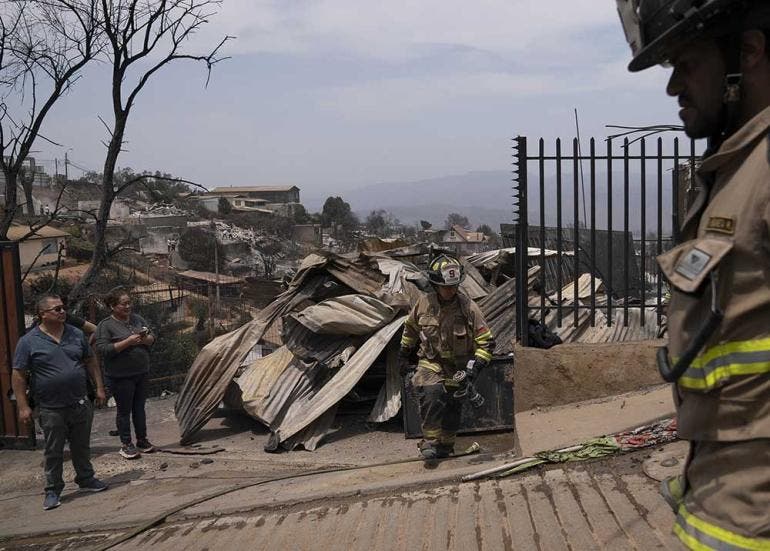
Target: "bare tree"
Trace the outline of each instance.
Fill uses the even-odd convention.
[[[0,0],[0,167],[5,179],[5,203],[0,220],[0,239],[6,239],[8,230],[18,211],[17,187],[21,182],[25,190],[28,214],[33,214],[31,189],[32,178],[23,178],[24,164],[36,139],[52,141],[41,134],[42,124],[54,105],[71,87],[78,78],[83,67],[96,56],[99,45],[99,26],[97,18],[97,0]]]
[[[215,14],[221,4],[220,0],[101,0],[101,17],[107,44],[105,57],[112,68],[112,124],[102,121],[108,131],[109,139],[103,143],[107,149],[103,172],[101,201],[95,227],[94,248],[90,266],[70,295],[72,303],[84,296],[87,289],[92,285],[107,261],[106,231],[111,206],[115,198],[129,186],[141,181],[148,176],[142,176],[116,187],[114,177],[118,158],[125,143],[124,138],[130,114],[138,96],[152,76],[174,61],[189,60],[205,63],[209,76],[213,65],[226,58],[219,57],[220,48],[232,37],[226,36],[208,53],[198,55],[185,52],[184,47],[192,35],[208,22],[208,18]]]

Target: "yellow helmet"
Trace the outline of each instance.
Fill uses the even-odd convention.
[[[458,259],[448,255],[442,254],[431,261],[428,270],[428,278],[433,285],[442,286],[456,286],[460,284],[465,276],[463,267]]]

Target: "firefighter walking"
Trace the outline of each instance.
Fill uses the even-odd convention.
[[[678,513],[674,533],[691,549],[770,549],[770,138],[770,3],[765,0],[616,0],[634,57],[628,69],[636,72],[664,62],[673,67],[666,93],[677,98],[685,131],[690,138],[709,138],[709,145],[698,174],[699,194],[688,211],[681,229],[681,244],[658,259],[672,288],[668,319],[669,345],[659,356],[659,370],[674,386],[680,436],[692,443],[683,476],[664,482],[663,491]]]
[[[421,456],[427,461],[450,456],[454,450],[455,436],[459,427],[462,403],[452,395],[459,388],[453,377],[457,371],[465,369],[469,359],[475,360],[468,376],[472,379],[491,361],[492,337],[478,305],[458,288],[465,275],[462,265],[456,258],[442,254],[430,262],[428,276],[434,291],[423,294],[412,309],[405,323],[400,350],[401,374],[410,377],[419,408],[423,438],[419,445]],[[416,348],[418,358],[416,369],[410,358]]]

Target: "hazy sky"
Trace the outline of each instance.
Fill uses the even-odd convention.
[[[663,93],[668,72],[660,67],[634,76],[624,69],[631,57],[612,0],[478,0],[474,2],[454,0],[382,1],[358,0],[224,0],[222,10],[188,48],[197,53],[226,34],[238,36],[224,50],[231,59],[216,66],[206,89],[204,67],[181,61],[155,77],[139,98],[128,127],[128,143],[118,165],[170,172],[207,186],[293,184],[312,196],[380,182],[413,180],[472,171],[510,169],[510,138],[518,134],[534,137],[574,137],[574,107],[579,109],[582,137],[607,135],[606,124],[678,123],[676,102]],[[95,65],[53,112],[44,129],[47,136],[66,146],[59,149],[40,142],[36,156],[43,159],[63,158],[65,150],[83,168],[102,170],[105,130],[96,116],[110,117],[108,70]]]

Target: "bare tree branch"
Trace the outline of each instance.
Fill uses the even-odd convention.
[[[206,67],[208,84],[212,67],[224,59],[219,52],[231,37],[225,36],[209,53],[195,54],[185,50],[191,36],[216,13],[221,5],[221,0],[98,0],[101,12],[102,27],[107,45],[104,58],[112,66],[112,85],[111,94],[113,113],[111,124],[104,123],[109,135],[106,141],[107,151],[103,169],[102,196],[95,226],[94,250],[89,268],[84,276],[73,289],[69,299],[73,302],[86,295],[89,287],[95,280],[110,254],[106,242],[106,232],[110,209],[116,197],[132,185],[137,184],[147,185],[148,175],[140,176],[115,187],[117,160],[124,147],[126,127],[136,99],[152,77],[172,62],[183,60],[202,62]],[[151,177],[158,179],[182,183],[206,189],[193,182],[180,179]]]
[[[142,181],[148,179],[159,180],[183,184],[199,188],[207,192],[210,191],[206,187],[191,181],[185,179],[151,175],[149,174],[145,174],[134,177],[116,189],[115,194],[119,195],[126,189],[132,185],[139,183],[142,183],[147,189],[152,190],[152,189],[148,183]]]
[[[58,253],[55,271],[52,280],[51,284],[46,292],[51,292],[57,284],[62,261],[63,254],[65,249],[65,243],[60,243]]]
[[[57,219],[62,209],[61,201],[67,184],[63,184],[57,196],[57,198],[54,209],[47,215],[41,218],[35,223],[29,223],[28,225],[29,231],[16,241],[20,242],[24,241],[37,234],[38,230],[46,226],[51,222]]]
[[[51,245],[50,243],[43,247],[42,247],[30,264],[24,274],[22,275],[21,280],[22,284],[25,281],[28,275],[39,259],[43,254],[47,253]]]
[[[40,133],[44,121],[56,103],[76,82],[83,67],[94,58],[101,46],[101,27],[97,19],[97,0],[16,0],[4,2],[0,14],[0,96],[3,100],[0,110],[0,164],[5,180],[6,201],[0,219],[0,238],[6,238],[8,229],[16,216],[18,208],[17,193],[19,178],[34,142],[38,139],[56,143]],[[32,211],[30,203],[31,192],[26,192],[28,209]],[[12,115],[15,111],[19,116],[18,122]]]

